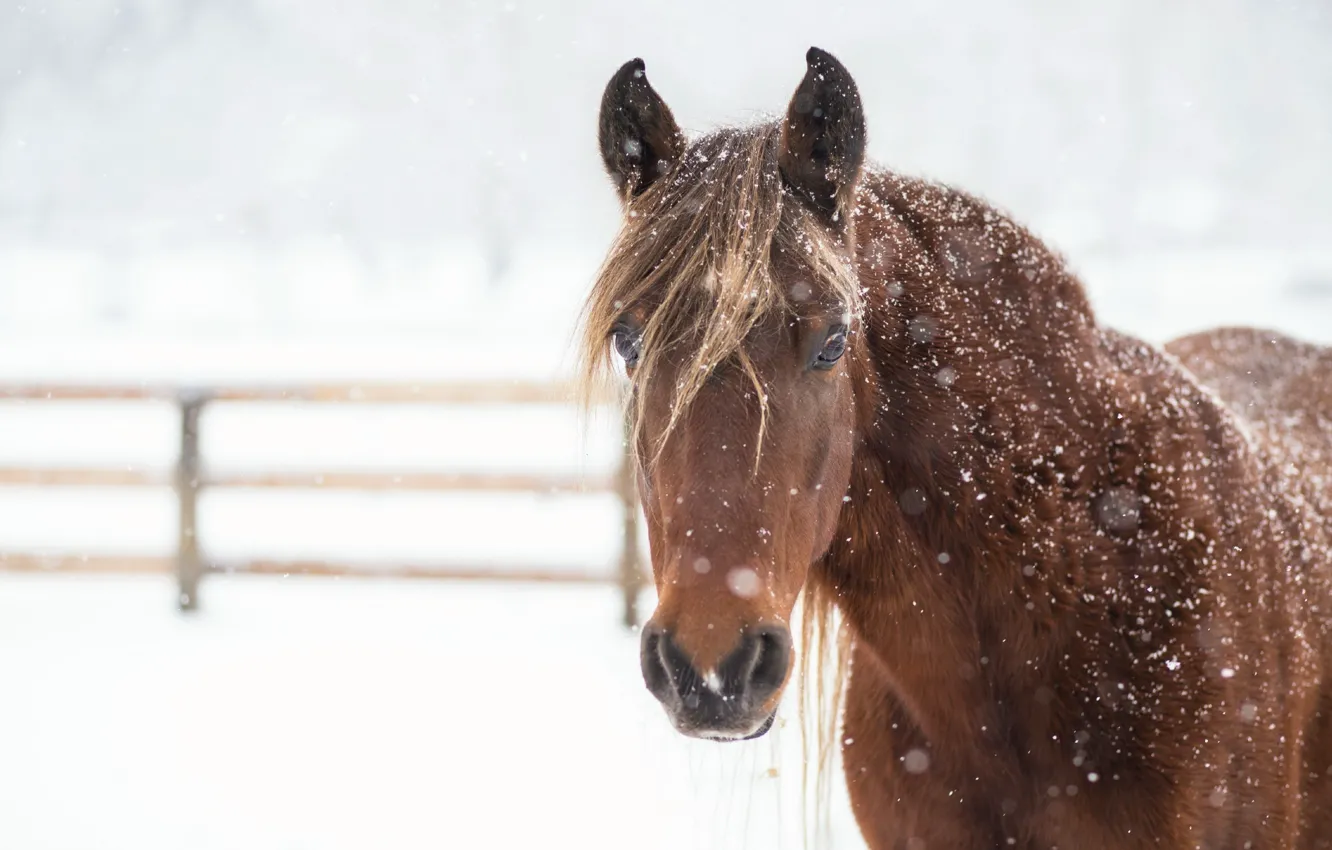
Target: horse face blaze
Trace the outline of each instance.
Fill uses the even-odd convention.
[[[666,434],[680,369],[689,368],[688,351],[664,358],[655,378],[637,390],[645,394],[642,410],[639,482],[646,514],[659,606],[643,632],[642,663],[645,681],[680,731],[693,736],[725,740],[754,737],[767,731],[794,663],[789,619],[810,567],[830,546],[849,479],[853,449],[852,390],[848,371],[857,333],[839,307],[821,307],[810,315],[776,317],[751,331],[744,348],[766,395],[766,411],[750,375],[733,359],[720,366]]]

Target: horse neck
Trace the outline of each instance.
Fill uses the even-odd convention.
[[[862,189],[858,239],[859,268],[868,298],[864,327],[869,355],[853,363],[861,434],[847,503],[824,572],[860,641],[875,651],[908,698],[984,701],[977,691],[981,666],[1002,660],[986,655],[1008,650],[1029,660],[1034,645],[1049,637],[1022,603],[1023,564],[1014,543],[1028,521],[1053,522],[1057,517],[1033,517],[1021,493],[1032,475],[1046,482],[1080,474],[1083,458],[1102,436],[1084,423],[1100,422],[1106,406],[1093,373],[1097,333],[1082,289],[1056,256],[1015,224],[979,201],[939,187],[883,176]],[[932,714],[922,704],[917,716]]]
[[[981,201],[943,187],[886,176],[864,188],[875,215],[860,214],[859,270],[868,294],[865,327],[870,357],[857,363],[861,444],[858,469],[868,490],[877,483],[920,489],[926,500],[900,489],[893,493],[904,513],[960,523],[996,514],[988,499],[1011,488],[1016,466],[1050,460],[1055,467],[1076,471],[1075,456],[1105,439],[1095,416],[1116,405],[1098,330],[1081,284],[1067,271],[1061,258],[1008,218]]]

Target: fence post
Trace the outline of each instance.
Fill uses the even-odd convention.
[[[623,594],[623,623],[629,629],[638,625],[637,601],[641,591],[643,575],[639,552],[638,502],[635,484],[635,465],[632,426],[627,414],[624,418],[624,446],[617,477],[617,492],[620,497],[623,513],[623,545],[620,564],[620,584]]]
[[[176,564],[179,593],[179,607],[183,612],[197,609],[199,584],[203,569],[197,538],[197,505],[201,474],[199,439],[200,414],[207,401],[206,394],[196,391],[182,391],[178,396],[181,417],[180,450],[176,471],[176,485],[179,513],[178,523],[179,533]]]

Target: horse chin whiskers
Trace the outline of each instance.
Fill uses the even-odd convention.
[[[725,730],[697,728],[676,722],[676,730],[687,737],[719,743],[727,743],[752,740],[762,737],[771,729],[775,721],[775,711],[768,714],[760,721],[747,730],[739,730],[729,729]]]

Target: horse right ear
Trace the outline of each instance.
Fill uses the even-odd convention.
[[[832,54],[812,46],[806,54],[807,72],[792,98],[783,127],[781,147],[778,160],[781,173],[789,185],[821,211],[835,218],[849,202],[864,161],[867,138],[862,102],[855,82],[845,67]]]
[[[599,120],[599,143],[604,166],[624,201],[643,192],[657,179],[669,171],[684,153],[685,140],[668,107],[647,81],[643,59],[635,58],[622,66],[608,83],[602,98]]]

